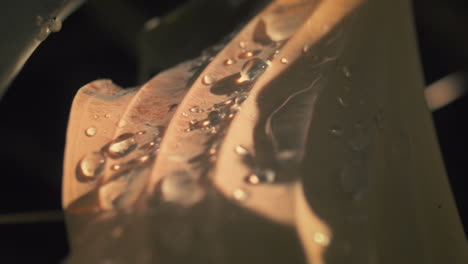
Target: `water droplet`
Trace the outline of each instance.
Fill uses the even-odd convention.
[[[247,149],[240,145],[237,145],[234,150],[237,154],[242,155],[247,155],[249,153]]]
[[[182,112],[182,116],[187,117],[189,116],[189,114],[185,112]]]
[[[268,64],[263,60],[258,58],[256,58],[246,61],[242,67],[240,74],[241,75],[239,79],[238,80],[239,84],[245,81],[251,81],[255,80],[268,68]]]
[[[241,53],[238,56],[239,59],[245,59],[250,58],[254,56],[254,53],[251,51],[245,51]]]
[[[99,115],[93,115],[94,120],[95,119],[99,119]]]
[[[288,64],[289,62],[287,58],[281,58],[280,62],[284,64]]]
[[[214,83],[216,81],[214,77],[210,75],[205,75],[204,77],[203,75],[202,82],[205,85],[210,85]]]
[[[341,137],[344,133],[343,129],[341,127],[335,126],[331,126],[329,130],[330,134],[336,137]]]
[[[239,46],[240,48],[245,49],[246,47],[246,43],[242,41],[240,43],[239,41]]]
[[[232,119],[234,117],[234,113],[230,113],[228,116],[228,118]]]
[[[217,110],[213,110],[215,111],[211,111],[208,115],[208,120],[209,120],[211,124],[216,124],[220,122],[224,116],[225,114]]]
[[[275,171],[272,170],[267,168],[259,171],[256,173],[249,175],[246,179],[247,182],[251,184],[268,183],[272,183],[275,181],[276,175]]]
[[[122,165],[116,164],[115,164],[111,166],[111,169],[115,171],[120,170],[121,166]]]
[[[227,59],[224,61],[224,65],[231,65],[235,63],[236,62],[232,59]]]
[[[321,232],[315,232],[313,236],[313,238],[314,242],[323,246],[327,246],[328,245],[330,241],[329,237],[325,234]]]
[[[305,44],[303,47],[302,51],[303,53],[307,53],[309,51],[310,47],[308,44]]]
[[[352,77],[351,76],[351,73],[348,67],[346,66],[344,66],[342,70],[343,70],[344,75],[348,78]]]
[[[137,159],[138,162],[140,163],[144,163],[150,160],[151,159],[151,155],[146,155],[142,156],[138,158]]]
[[[110,118],[112,116],[109,114],[105,114],[104,118],[105,117],[106,118]]]
[[[233,196],[236,200],[241,201],[245,201],[248,197],[248,195],[246,191],[242,189],[238,188],[239,189],[235,189],[232,194],[233,194]]]
[[[60,31],[62,27],[62,23],[61,20],[55,17],[51,18],[50,18],[48,22],[48,26],[51,32],[58,32]]]
[[[37,35],[36,34],[36,39],[40,41],[44,41],[47,38],[50,33],[50,29],[45,25],[44,25],[42,26],[41,26]]]
[[[338,96],[337,99],[338,104],[342,107],[347,107],[348,105],[345,101],[341,96]]]
[[[96,127],[92,126],[88,128],[85,131],[85,135],[89,137],[94,137],[92,136],[96,135],[97,131]]]
[[[211,124],[210,120],[204,120],[201,124],[202,127],[206,127],[210,125]]]
[[[238,106],[239,105],[243,104],[248,97],[248,94],[246,93],[244,93],[235,98],[235,102]]]
[[[145,134],[147,132],[145,131],[141,131],[137,132],[137,136],[138,134],[140,136]]]
[[[137,146],[134,136],[132,133],[126,133],[121,135],[113,141],[110,144],[108,148],[108,155],[114,159],[123,157],[124,156],[133,151]]]
[[[193,113],[197,113],[204,112],[197,106],[195,106],[189,109],[189,111]]]
[[[88,154],[80,161],[78,166],[80,174],[79,176],[80,176],[86,179],[93,179],[97,177],[102,171],[106,160],[104,155],[100,152],[95,152]]]
[[[197,124],[199,121],[195,119],[191,120],[190,119],[190,124],[193,125]]]
[[[216,154],[217,150],[216,147],[211,147],[208,152],[211,156],[212,155]]]

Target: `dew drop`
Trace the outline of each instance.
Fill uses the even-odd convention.
[[[106,118],[110,118],[112,116],[109,114],[105,114],[104,118],[105,117]]]
[[[211,156],[212,155],[216,154],[217,150],[215,147],[211,147],[208,152]]]
[[[251,174],[253,175],[249,175],[246,180],[249,184],[259,184],[260,182],[260,178],[255,174]]]
[[[90,127],[88,127],[85,131],[85,135],[89,137],[94,137],[92,136],[96,135],[97,131],[96,127],[92,126]]]
[[[247,149],[240,145],[237,145],[234,150],[237,154],[242,155],[247,155],[249,153]]]
[[[280,62],[283,64],[288,64],[289,62],[287,58],[281,58]]]
[[[99,119],[99,115],[93,115],[94,120],[95,119]]]
[[[344,133],[343,129],[341,127],[335,126],[331,126],[333,127],[330,127],[329,131],[331,135],[337,137],[341,137]]]
[[[257,79],[268,67],[268,63],[263,60],[258,58],[254,58],[245,62],[240,72],[241,76],[238,82],[241,83],[245,81],[252,81]]]
[[[126,133],[121,135],[113,141],[110,144],[108,148],[108,155],[114,159],[123,157],[124,156],[133,151],[137,146],[134,136],[132,133]]]
[[[136,135],[140,136],[145,134],[147,132],[145,131],[140,131],[136,133],[138,134]]]
[[[348,67],[346,66],[344,66],[342,70],[343,70],[344,75],[348,78],[352,77],[351,76],[351,73]]]
[[[313,238],[314,242],[318,244],[323,246],[327,246],[328,245],[330,241],[329,237],[325,234],[321,232],[315,232],[313,236]]]
[[[199,113],[203,111],[199,108],[200,107],[195,106],[189,109],[189,111],[193,113]]]
[[[254,56],[254,53],[251,51],[245,51],[241,53],[238,56],[239,59],[246,59],[250,58]]]
[[[187,117],[190,115],[186,112],[182,112],[182,116]]]
[[[86,179],[93,179],[97,177],[102,171],[106,160],[104,155],[100,152],[92,152],[94,153],[87,154],[79,163],[78,167],[80,176]]]
[[[238,106],[239,105],[243,104],[248,97],[248,95],[249,94],[245,93],[243,94],[242,94],[237,97],[236,97],[235,102]]]
[[[44,25],[40,27],[39,31],[36,36],[36,39],[40,41],[44,41],[48,36],[50,33],[50,29],[45,25]]]
[[[303,47],[302,51],[303,53],[307,53],[309,51],[310,47],[308,44],[305,44]]]
[[[233,196],[236,200],[241,201],[245,201],[248,197],[248,195],[246,191],[242,189],[238,188],[239,189],[235,189],[232,194],[233,194]]]
[[[215,82],[215,78],[213,76],[209,75],[205,75],[204,77],[203,75],[202,82],[205,85],[210,85],[214,83]]]
[[[246,180],[247,182],[252,184],[265,183],[272,183],[275,181],[276,175],[275,171],[272,170],[267,168],[259,171],[256,173],[249,175]]]
[[[121,166],[122,165],[116,164],[115,164],[111,166],[111,169],[115,171],[120,170]]]
[[[245,49],[246,47],[246,43],[242,41],[240,43],[239,41],[239,46],[240,48]]]
[[[202,127],[206,127],[210,125],[211,123],[211,121],[209,120],[204,120],[201,124]]]
[[[227,65],[225,66],[230,65],[231,65],[235,63],[236,62],[232,59],[227,59],[224,61],[224,65]]]

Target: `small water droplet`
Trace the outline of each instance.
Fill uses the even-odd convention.
[[[265,183],[272,183],[275,181],[276,175],[275,171],[271,170],[273,169],[266,168],[261,170],[256,173],[249,175],[246,180],[247,182],[252,184]]]
[[[258,184],[260,183],[260,179],[256,174],[252,174],[248,176],[246,180],[249,184]]]
[[[132,133],[126,133],[121,135],[113,141],[110,144],[107,150],[109,156],[115,159],[120,158],[126,155],[134,150],[137,146],[134,136]]]
[[[110,118],[112,116],[109,114],[105,114],[104,118],[105,117],[106,118]]]
[[[245,59],[250,58],[254,56],[254,53],[251,51],[245,51],[241,53],[238,56],[239,59]]]
[[[314,242],[318,244],[323,246],[327,246],[328,245],[330,241],[329,237],[325,234],[321,232],[315,232],[313,236],[313,238]]]
[[[343,70],[344,75],[348,78],[352,77],[351,76],[351,73],[348,67],[346,66],[344,66],[342,70]]]
[[[237,154],[242,155],[246,155],[250,152],[247,149],[240,145],[237,145],[234,150]]]
[[[111,166],[111,169],[115,171],[120,170],[121,166],[120,164],[115,164]]]
[[[235,98],[235,102],[238,106],[239,105],[243,104],[248,97],[248,94],[246,93],[244,93],[240,95]]]
[[[245,62],[240,72],[240,78],[238,79],[238,83],[241,83],[245,81],[251,81],[256,80],[268,67],[268,63],[263,60],[258,58],[254,58]]]
[[[288,64],[289,62],[287,58],[281,58],[280,62],[284,64]]]
[[[211,124],[210,120],[204,120],[201,124],[202,127],[206,127],[210,125]]]
[[[96,127],[92,126],[90,127],[88,127],[85,131],[85,135],[89,137],[94,137],[92,136],[96,135],[97,131]]]
[[[144,163],[150,160],[151,159],[151,155],[146,155],[142,156],[138,158],[137,159],[138,162],[140,163]]]
[[[305,44],[303,47],[302,51],[303,53],[307,53],[309,51],[310,47],[308,44]]]
[[[337,99],[338,104],[342,107],[347,107],[348,105],[345,101],[341,96],[338,96]]]
[[[187,117],[189,116],[189,114],[185,112],[182,112],[182,116]]]
[[[145,134],[147,132],[145,131],[138,131],[137,134],[138,135],[140,136]]]
[[[234,117],[234,113],[230,113],[228,116],[228,118],[232,119]]]
[[[79,168],[80,176],[86,179],[93,179],[97,177],[102,171],[106,160],[104,155],[100,152],[95,152],[88,154],[82,158],[84,159],[82,159],[79,163],[78,168]]]
[[[95,119],[99,119],[99,115],[93,115],[94,120]]]
[[[240,43],[239,41],[239,46],[240,48],[245,49],[246,47],[246,43],[242,41]]]
[[[344,133],[343,129],[341,127],[335,126],[331,126],[333,127],[330,127],[329,131],[331,135],[337,137],[341,137]]]
[[[37,35],[36,34],[36,39],[40,41],[44,41],[48,36],[50,33],[50,29],[46,26],[48,25],[45,25],[41,26]]]
[[[211,147],[208,152],[211,156],[212,155],[216,154],[217,150],[215,147]]]
[[[189,109],[189,111],[193,113],[197,113],[204,112],[197,106],[195,106]]]
[[[227,59],[224,61],[224,65],[231,65],[235,63],[236,62],[232,59]]]
[[[214,77],[208,74],[208,75],[203,76],[202,81],[203,84],[205,85],[209,85],[213,84],[216,80]]]
[[[239,189],[235,189],[232,194],[233,194],[233,196],[236,200],[241,201],[245,201],[248,197],[248,195],[246,191],[242,189],[238,188]]]
[[[191,120],[190,119],[190,124],[193,125],[197,124],[199,121],[195,119]]]

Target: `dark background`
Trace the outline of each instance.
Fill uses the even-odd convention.
[[[139,64],[137,39],[144,22],[153,17],[165,14],[184,1],[115,0],[89,1],[65,21],[61,32],[51,35],[33,54],[0,102],[0,214],[52,210],[61,210],[61,172],[67,121],[72,99],[78,88],[91,81],[100,78],[109,78],[123,87],[138,85],[137,74]],[[414,0],[415,19],[426,83],[429,84],[451,73],[465,69],[468,64],[468,2],[464,0]],[[57,221],[45,223],[0,225],[0,263],[57,263],[65,257],[68,251],[64,222]],[[433,113],[434,120],[448,174],[466,230],[468,226],[468,201],[464,191],[467,185],[468,158],[466,152],[468,148],[468,128],[465,116],[468,112],[468,97],[466,96]]]

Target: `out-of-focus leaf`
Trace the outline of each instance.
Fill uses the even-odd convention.
[[[1,38],[0,51],[0,99],[10,83],[39,44],[46,39],[51,32],[56,32],[60,30],[62,21],[81,4],[84,0],[9,0],[0,2],[0,34]]]

